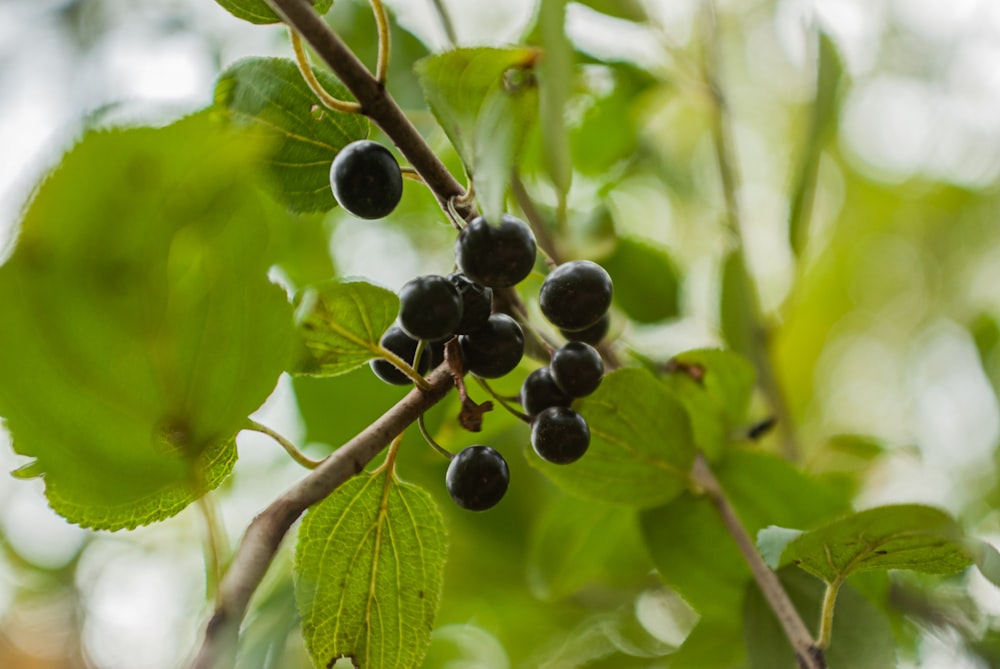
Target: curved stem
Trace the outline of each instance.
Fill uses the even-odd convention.
[[[376,23],[378,35],[378,52],[375,77],[378,82],[383,85],[386,83],[390,53],[390,49],[391,39],[387,16],[384,6],[381,0],[370,0]]]
[[[255,431],[266,435],[270,437],[280,444],[289,455],[300,465],[308,469],[316,469],[324,460],[313,460],[305,455],[290,441],[278,433],[266,426],[256,422],[249,418],[243,429]]]
[[[403,177],[421,183],[425,183],[420,175],[414,168],[407,166],[400,166],[400,171]]]
[[[428,381],[416,371],[412,365],[391,351],[379,345],[376,351],[377,355],[385,359],[395,366],[414,382],[415,386],[422,391],[426,391],[430,389]],[[419,344],[417,354],[421,353]]]
[[[417,420],[418,428],[426,442],[435,450],[450,460],[455,455],[443,447],[430,435],[425,425],[423,413],[421,414]]]
[[[296,62],[299,70],[309,87],[325,106],[335,111],[346,113],[361,113],[361,106],[355,102],[341,100],[331,95],[321,84],[313,71],[301,37],[293,28],[289,27],[290,38],[296,58]]]
[[[504,397],[495,392],[485,379],[474,376],[479,385],[492,397],[497,401],[510,413],[517,418],[527,423],[531,424],[531,417],[521,411],[514,408],[508,403]]]

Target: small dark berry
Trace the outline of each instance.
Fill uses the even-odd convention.
[[[537,415],[532,424],[531,442],[535,451],[542,459],[555,464],[569,464],[579,459],[588,450],[590,439],[590,431],[585,419],[577,412],[569,408],[556,406],[546,409]]]
[[[446,486],[455,503],[466,510],[481,511],[494,507],[506,493],[509,483],[509,471],[508,466],[502,455],[490,447],[482,445],[474,445],[464,449],[454,456],[449,465],[446,475]]]
[[[545,409],[554,406],[562,406],[569,407],[573,399],[559,388],[553,380],[548,367],[543,367],[530,373],[523,382],[520,394],[520,401],[525,412],[530,416],[535,416]]]
[[[375,219],[385,217],[394,210],[402,196],[402,177],[398,163],[390,151],[375,141],[361,140],[348,144],[338,152],[331,166],[330,176],[332,189],[335,199],[346,211],[360,218]]]
[[[591,345],[581,342],[569,342],[553,354],[550,365],[552,379],[559,388],[568,395],[575,398],[586,396],[595,391],[600,384],[603,377],[604,369],[603,363],[599,353]]]
[[[481,285],[495,288],[513,286],[528,276],[535,265],[536,245],[534,237],[527,225],[515,217],[504,214],[499,225],[491,225],[481,216],[473,220],[461,231],[456,242],[455,253],[458,266],[467,277]]]
[[[462,299],[455,285],[445,277],[436,275],[428,275],[415,278],[403,285],[399,292],[400,304],[399,324],[412,338],[433,341],[450,338],[454,333],[462,318]]]
[[[609,313],[605,313],[596,323],[581,330],[573,331],[560,329],[560,333],[569,341],[581,341],[596,346],[601,342],[608,333],[611,319]]]
[[[412,363],[419,342],[410,337],[398,326],[394,325],[385,332],[381,339],[381,345],[407,362]],[[372,370],[379,378],[388,383],[395,385],[408,385],[413,382],[409,377],[387,360],[379,358],[369,362]],[[431,357],[426,351],[421,357],[417,370],[421,375],[429,369]]]
[[[485,378],[499,378],[513,370],[519,364],[524,352],[524,336],[520,325],[512,318],[505,314],[492,314],[484,327],[471,334],[458,336],[458,340],[465,369],[473,374]]]
[[[469,334],[483,327],[486,323],[491,313],[492,305],[492,289],[476,283],[461,273],[453,273],[447,277],[457,289],[461,297],[463,309],[462,319],[455,329],[455,334]]]
[[[612,301],[612,281],[607,272],[597,264],[586,260],[578,260],[562,264],[550,273],[543,282],[539,297],[540,308],[547,319],[557,327],[568,330],[580,330],[593,326],[607,311]]]

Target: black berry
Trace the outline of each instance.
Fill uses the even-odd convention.
[[[559,388],[568,395],[575,398],[588,395],[595,391],[600,384],[603,377],[604,367],[599,353],[591,345],[581,342],[569,342],[553,354],[550,365],[552,379]]]
[[[562,406],[569,407],[573,399],[559,388],[553,380],[548,367],[543,367],[532,372],[526,377],[522,385],[520,396],[521,405],[526,413],[530,416],[534,416],[546,409],[553,406]]]
[[[452,458],[446,473],[446,486],[455,503],[465,509],[473,511],[483,511],[496,505],[504,495],[509,485],[509,471],[508,466],[502,455],[490,447],[482,445],[474,445],[464,449]]]
[[[455,334],[469,334],[483,327],[486,323],[491,313],[492,303],[492,289],[476,283],[461,273],[452,273],[447,278],[457,289],[461,297],[462,303],[462,318],[459,324],[455,329]]]
[[[541,310],[547,319],[557,327],[568,330],[581,330],[595,324],[607,311],[610,306],[612,297],[612,284],[610,276],[602,267],[590,261],[580,260],[564,263],[551,272],[544,281],[540,291],[539,300]]]
[[[444,276],[426,275],[414,279],[406,283],[399,291],[400,305],[399,323],[405,332],[415,339],[434,341],[451,337],[461,321],[463,310],[462,299],[456,286]]]
[[[545,409],[532,422],[531,443],[536,453],[546,461],[556,464],[569,464],[579,459],[588,450],[590,439],[590,431],[584,418],[577,412],[569,408],[556,406]]]
[[[465,369],[478,376],[485,378],[499,378],[513,370],[519,364],[524,352],[524,337],[522,329],[516,321],[506,314],[492,314],[484,327],[471,334],[458,336],[458,340]]]
[[[472,280],[481,285],[495,288],[513,286],[528,276],[534,265],[536,254],[536,245],[534,237],[527,225],[515,217],[504,214],[498,226],[489,224],[484,217],[478,217],[468,224],[457,237],[455,252],[457,263],[461,271]]]
[[[572,331],[563,329],[560,329],[560,333],[569,341],[581,341],[596,346],[602,341],[609,331],[610,323],[610,313],[605,313],[596,323],[581,330]]]
[[[339,151],[332,163],[330,175],[332,189],[335,199],[346,211],[360,218],[375,219],[386,216],[394,210],[402,197],[402,177],[398,163],[390,151],[375,141],[361,140],[350,143]]]
[[[382,346],[412,365],[417,346],[419,342],[408,335],[398,326],[394,325],[385,332],[380,342]],[[393,385],[407,385],[413,383],[410,378],[387,360],[381,358],[370,361],[370,366],[373,372],[382,380]],[[421,357],[419,364],[416,368],[419,373],[424,374],[430,367],[431,355],[426,352]]]

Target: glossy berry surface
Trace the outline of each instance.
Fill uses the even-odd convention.
[[[493,507],[500,501],[506,492],[509,484],[509,471],[508,466],[502,455],[490,447],[482,445],[474,445],[464,449],[452,458],[446,473],[446,486],[450,495],[457,505],[470,511],[482,511]]]
[[[489,318],[485,326],[474,333],[459,336],[458,340],[465,370],[484,378],[499,378],[513,370],[519,364],[524,352],[524,336],[520,325],[506,314],[493,314]]]
[[[581,342],[569,342],[554,353],[550,362],[551,376],[556,386],[568,395],[575,398],[586,396],[595,391],[600,384],[603,377],[604,369],[603,362],[598,351],[588,344]]]
[[[394,325],[387,330],[380,342],[382,346],[411,364],[419,342],[409,336],[398,326]],[[413,382],[408,376],[387,360],[381,358],[370,361],[369,365],[374,373],[385,382],[395,385],[408,385]],[[416,370],[423,375],[430,367],[430,355],[424,353]]]
[[[555,383],[547,366],[531,372],[525,379],[520,392],[520,401],[525,413],[533,417],[549,407],[556,406],[569,407],[573,399],[559,388]]]
[[[413,279],[405,284],[399,291],[400,304],[399,323],[405,332],[415,339],[435,341],[451,337],[461,321],[463,313],[462,299],[456,286],[444,276],[427,275]]]
[[[585,419],[574,410],[564,407],[550,407],[539,414],[532,423],[531,440],[533,449],[542,459],[555,464],[569,464],[582,457],[590,445],[590,431]]]
[[[607,311],[612,301],[612,281],[607,272],[597,264],[586,260],[578,260],[562,264],[550,273],[543,282],[539,296],[539,304],[544,315],[554,325],[565,330],[579,330],[593,326]]]
[[[492,289],[476,283],[461,273],[453,273],[446,278],[457,288],[462,301],[462,318],[459,324],[455,329],[455,334],[469,334],[483,327],[486,323],[491,313],[492,305]]]
[[[458,266],[465,275],[478,284],[492,288],[513,286],[528,276],[534,266],[536,254],[536,245],[534,237],[527,225],[515,217],[505,214],[498,225],[492,225],[483,217],[478,217],[472,221],[461,231],[456,242],[455,253]]]
[[[382,218],[393,211],[401,199],[403,186],[401,172],[397,161],[390,151],[380,144],[369,140],[361,140],[350,143],[338,152],[331,166],[330,177],[333,194],[340,206],[357,217],[368,219]]]
[[[569,341],[579,341],[596,346],[604,339],[608,332],[610,327],[610,314],[606,313],[596,322],[592,325],[581,330],[572,331],[568,330],[560,329],[560,333]]]

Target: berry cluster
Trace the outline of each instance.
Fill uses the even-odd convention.
[[[531,274],[536,258],[536,242],[529,228],[517,218],[504,214],[495,226],[480,216],[463,227],[456,240],[455,255],[459,271],[448,276],[424,275],[407,282],[399,291],[400,307],[398,322],[382,336],[381,345],[423,374],[444,361],[444,343],[455,336],[464,370],[483,379],[501,378],[517,367],[524,353],[525,341],[521,326],[511,316],[493,311],[493,289],[515,286]],[[589,447],[590,433],[585,419],[570,407],[573,399],[591,394],[600,384],[604,370],[600,355],[593,347],[607,334],[612,281],[604,270],[588,260],[563,263],[546,277],[538,299],[544,316],[570,341],[554,353],[548,366],[531,373],[524,381],[520,400],[531,421],[531,443],[538,455],[551,463],[568,464],[580,458]],[[360,141],[349,145],[339,152],[331,168],[331,185],[337,201],[346,211],[363,218],[386,217],[397,205],[402,193],[400,168],[390,152],[376,142]],[[509,486],[509,469],[502,455],[487,445],[473,445],[453,456],[446,474],[446,486],[454,501],[465,509],[480,511],[498,504]],[[408,376],[386,359],[371,361],[372,372],[388,383],[400,385],[411,383]]]

